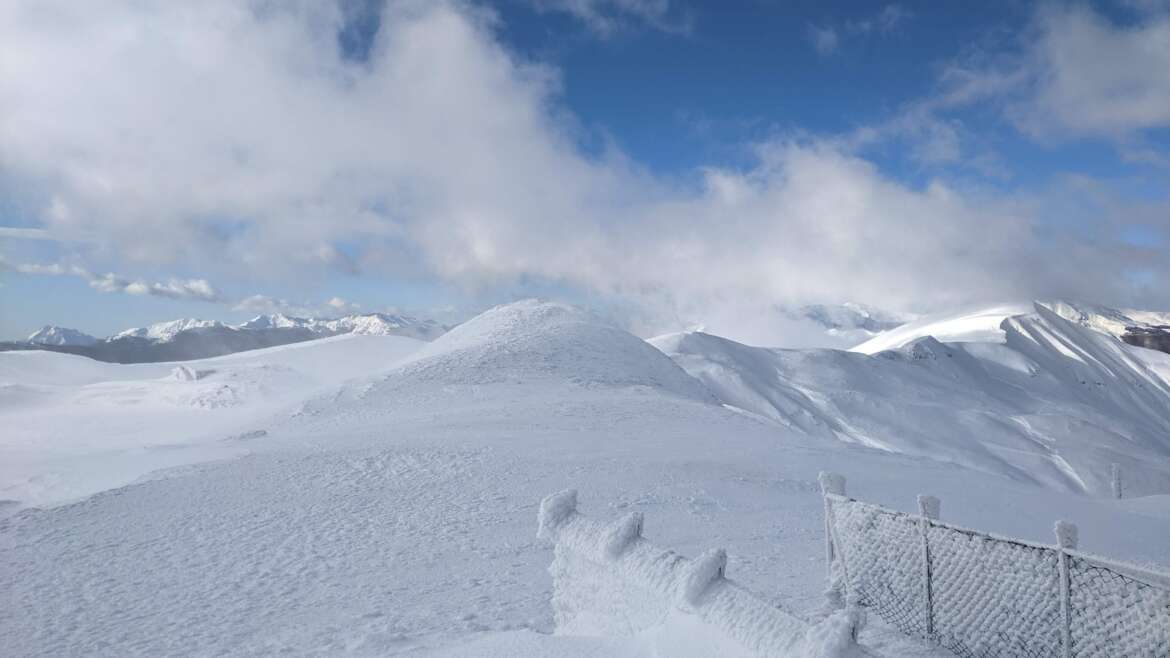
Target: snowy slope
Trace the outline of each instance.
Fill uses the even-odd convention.
[[[900,348],[919,338],[931,336],[942,342],[979,342],[1002,343],[1005,336],[999,325],[1008,317],[1032,312],[1032,304],[1008,304],[981,308],[965,312],[937,314],[923,317],[881,334],[852,348],[851,351],[866,354],[874,354],[882,351]]]
[[[191,382],[172,377],[174,364],[109,368],[161,368],[154,379],[133,379],[134,386],[153,391],[122,404],[90,386],[65,385],[37,417],[17,414],[1,421],[27,435],[17,447],[2,433],[4,473],[58,487],[108,468],[163,455],[184,465],[68,505],[19,511],[0,520],[1,646],[14,655],[292,654],[297,655],[676,655],[677,647],[707,647],[686,623],[630,639],[553,637],[548,549],[534,537],[537,502],[548,492],[579,488],[584,513],[609,520],[629,511],[646,511],[646,537],[692,557],[715,545],[729,549],[728,573],[762,597],[804,616],[819,608],[824,584],[822,502],[814,478],[826,467],[848,475],[851,495],[908,510],[919,492],[941,496],[945,519],[986,530],[1050,543],[1053,519],[1066,518],[1080,524],[1082,547],[1126,559],[1163,562],[1170,521],[1163,499],[1111,501],[1036,486],[1009,467],[995,473],[929,457],[875,450],[719,404],[713,393],[653,346],[567,306],[525,302],[494,309],[434,342],[397,351],[386,337],[342,337],[182,364],[203,375]],[[269,403],[263,390],[240,388],[239,406],[197,409],[159,399],[166,388],[233,384],[230,374],[283,390]],[[861,636],[871,656],[938,656],[910,640],[871,626]],[[887,360],[825,350],[807,352],[809,369],[844,360]],[[731,344],[726,369],[748,360],[768,382],[755,349]],[[901,409],[903,427],[928,418],[940,407],[923,404]],[[71,438],[53,431],[50,414],[73,413]],[[1023,367],[1028,360],[1003,344],[999,368]],[[147,411],[136,427],[105,429],[102,423]],[[160,441],[225,448],[201,455]],[[142,474],[105,479],[89,488],[118,487]],[[956,373],[942,369],[927,377],[941,387]],[[931,368],[903,354],[900,368]],[[939,405],[961,381],[935,392]],[[1114,410],[1139,403],[1117,398]],[[898,383],[875,371],[877,383]]]
[[[930,335],[943,342],[980,342],[1003,343],[1005,333],[1000,325],[1009,317],[1031,313],[1036,304],[1077,325],[1118,338],[1125,338],[1138,330],[1157,331],[1160,326],[1170,326],[1170,313],[1150,311],[1120,310],[1104,306],[1056,300],[1038,302],[1034,304],[1005,304],[956,313],[946,313],[927,316],[878,335],[853,347],[851,351],[869,354],[901,347],[916,339]]]
[[[676,365],[644,341],[586,312],[564,304],[526,300],[491,309],[452,330],[415,353],[410,363],[403,367],[402,379],[439,381],[445,384],[476,384],[549,378],[589,386],[633,386],[654,387],[673,394],[699,400],[711,400],[703,388]]]
[[[398,336],[341,336],[327,339],[188,362],[126,365],[102,363],[78,356],[37,351],[0,352],[0,422],[6,429],[0,436],[0,498],[27,504],[52,504],[66,501],[129,482],[154,469],[241,453],[246,440],[265,430],[262,421],[277,409],[292,405],[317,391],[356,376],[389,367],[424,343]]]
[[[772,350],[750,347],[705,334],[673,335],[652,341],[703,382],[725,403],[766,417],[782,425],[817,436],[857,443],[881,450],[942,460],[1056,488],[1100,494],[1107,492],[1111,462],[1121,463],[1133,491],[1150,493],[1170,490],[1170,385],[1139,353],[1116,339],[1071,323],[1038,304],[1032,313],[1001,320],[1002,344],[983,342],[944,344],[930,335],[874,356],[828,350]],[[1000,311],[968,315],[942,326],[944,335],[972,336],[998,318]]]

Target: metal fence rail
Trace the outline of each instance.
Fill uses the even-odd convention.
[[[992,535],[940,522],[938,499],[919,497],[920,515],[911,515],[845,497],[843,477],[822,473],[826,520],[826,554],[829,561],[830,601],[866,608],[908,635],[919,636],[964,657],[1170,658],[1170,576],[1076,551],[1076,528],[1069,523],[1057,523],[1057,544],[1049,546]]]

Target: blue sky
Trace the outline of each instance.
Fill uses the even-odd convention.
[[[1010,298],[1066,296],[1109,304],[1170,308],[1166,249],[1170,218],[1170,54],[1170,9],[1160,3],[985,3],[975,12],[965,3],[669,2],[665,0],[512,0],[500,3],[345,2],[272,4],[223,1],[179,12],[174,6],[115,2],[97,9],[66,2],[11,2],[0,21],[14,63],[1,70],[0,141],[7,165],[0,169],[0,338],[20,338],[45,323],[101,334],[182,315],[238,321],[261,312],[328,314],[396,309],[453,320],[489,304],[538,293],[630,310],[646,331],[696,323],[732,324],[776,305],[853,301],[919,312]]]

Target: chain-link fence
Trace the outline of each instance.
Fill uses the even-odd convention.
[[[825,496],[827,544],[833,598],[868,609],[903,632],[927,639],[963,657],[1170,658],[1170,576],[1075,551],[1075,527],[1058,523],[1058,545],[1047,546],[1003,538],[942,523],[937,518],[937,501],[919,517],[844,497],[843,479],[838,479],[839,493],[827,486]]]

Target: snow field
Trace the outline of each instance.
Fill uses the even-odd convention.
[[[727,548],[726,572],[750,595],[799,619],[817,619],[825,583],[823,505],[815,474],[828,467],[847,475],[854,494],[899,509],[912,509],[917,493],[942,497],[949,521],[1046,543],[1055,517],[1078,523],[1083,548],[1122,559],[1165,563],[1170,514],[1165,495],[1119,500],[1078,496],[1004,468],[971,468],[948,457],[945,447],[984,436],[941,424],[931,433],[941,452],[898,453],[800,427],[796,413],[774,416],[728,404],[658,349],[572,309],[529,303],[500,309],[422,351],[361,336],[330,339],[182,364],[203,377],[176,381],[170,363],[146,377],[124,365],[93,383],[54,384],[42,407],[16,410],[2,420],[25,440],[0,432],[0,473],[12,483],[50,475],[32,498],[17,494],[0,524],[0,645],[13,655],[166,655],[175,653],[273,655],[536,655],[581,656],[732,655],[746,647],[677,605],[655,625],[623,638],[554,635],[552,552],[531,532],[538,501],[546,492],[576,487],[589,511],[615,520],[597,546],[609,556],[637,533],[639,512],[654,543],[696,556],[715,545]],[[878,385],[865,392],[900,391],[893,373],[929,371],[938,388],[929,407],[895,396],[870,401],[910,429],[946,404],[979,406],[985,398],[954,397],[962,382],[946,384],[957,370],[929,370],[948,357],[935,350],[936,360],[878,357],[867,362]],[[933,656],[935,650],[872,622],[861,631],[860,644],[874,655]],[[237,390],[237,406],[203,407],[164,401],[162,392],[222,385]],[[814,367],[833,352],[814,352],[789,364]],[[867,406],[839,407],[846,425]],[[1123,401],[1099,411],[1101,419],[1121,408]],[[824,390],[802,385],[813,401]]]

